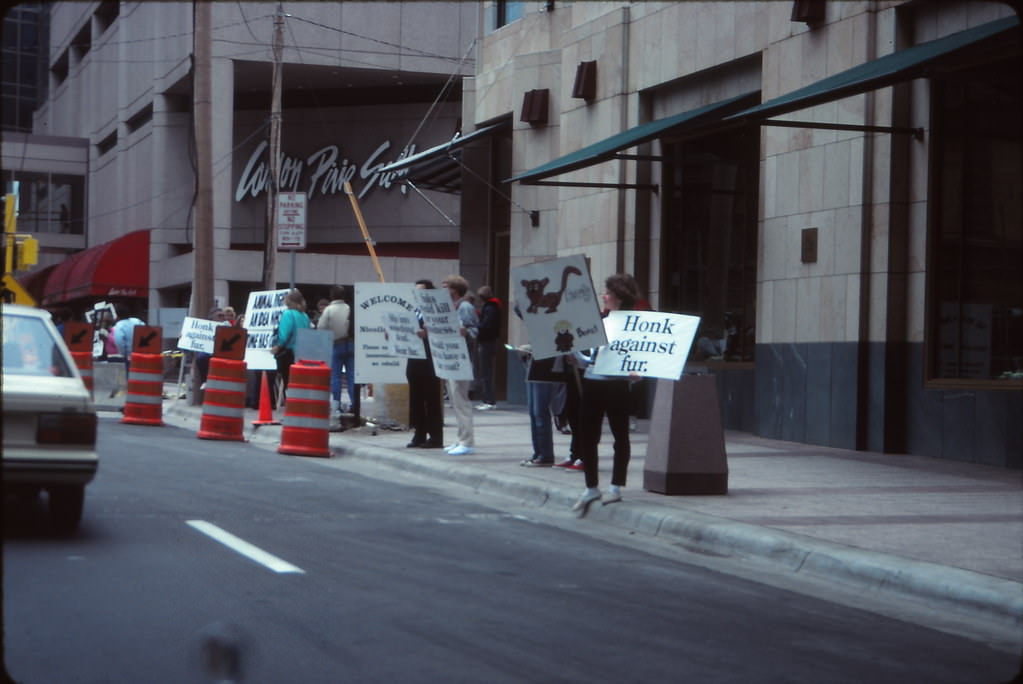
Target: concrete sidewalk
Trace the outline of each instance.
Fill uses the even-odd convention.
[[[609,525],[670,540],[688,549],[715,555],[766,560],[795,571],[836,580],[864,591],[882,589],[925,602],[937,610],[954,610],[997,622],[1023,642],[1023,475],[1020,471],[912,456],[867,453],[763,439],[746,433],[725,432],[729,471],[729,494],[720,496],[669,496],[643,491],[643,468],[650,423],[641,419],[632,435],[633,455],[623,502],[605,506],[595,504],[580,525]],[[556,468],[525,468],[518,464],[532,455],[528,417],[523,406],[475,413],[476,454],[454,458],[439,449],[406,448],[411,432],[364,426],[329,435],[333,458],[358,459],[465,486],[480,494],[508,496],[530,507],[542,506],[572,519],[571,505],[583,489],[583,473]],[[164,403],[164,421],[197,431],[202,409],[171,398]],[[281,426],[251,427],[258,413],[247,409],[245,434],[251,442],[269,446],[279,445]],[[601,487],[606,489],[610,475],[611,439],[606,427],[601,446]],[[555,432],[555,453],[559,460],[567,455],[569,437]],[[445,439],[454,441],[453,417],[447,416]],[[371,401],[363,415],[374,415]]]

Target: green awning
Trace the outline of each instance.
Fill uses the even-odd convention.
[[[758,95],[755,91],[634,127],[506,180],[505,182],[521,181],[525,184],[534,184],[542,179],[593,165],[614,158],[618,152],[662,137],[700,129],[720,122],[726,114],[743,105],[744,101]]]
[[[746,121],[750,119],[761,120],[795,111],[925,76],[927,67],[952,53],[975,45],[987,39],[1000,36],[1019,27],[1019,17],[1011,16],[941,38],[914,46],[879,58],[826,78],[787,94],[726,117],[725,121]]]
[[[397,160],[379,169],[379,173],[402,172],[402,176],[420,188],[442,192],[457,193],[461,191],[461,156],[463,148],[471,142],[493,135],[511,126],[511,119],[507,119],[479,129],[418,153]]]

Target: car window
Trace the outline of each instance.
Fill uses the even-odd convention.
[[[3,316],[3,374],[38,375],[51,375],[61,377],[72,377],[71,372],[60,349],[61,344],[42,320],[34,317],[9,314],[5,312]]]

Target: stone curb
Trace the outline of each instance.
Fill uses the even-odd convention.
[[[629,502],[627,506],[592,507],[586,519],[612,524],[616,527],[675,541],[690,550],[722,556],[767,561],[787,570],[845,582],[865,590],[890,592],[936,604],[935,607],[995,620],[1015,629],[1023,629],[1023,594],[1019,583],[962,569],[849,547],[794,533],[641,502]],[[494,494],[536,506],[557,506],[568,514],[576,496],[563,487],[551,487],[503,476],[471,466],[434,459],[414,453],[400,453],[391,447],[330,445],[334,455],[361,460],[397,470],[467,487],[480,494]],[[165,422],[187,428],[197,428],[200,420],[195,410],[179,406],[164,411]],[[257,429],[246,425],[245,436],[251,443],[278,444],[280,437],[280,426],[269,426]]]

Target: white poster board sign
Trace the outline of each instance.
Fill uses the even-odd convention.
[[[611,311],[604,320],[609,343],[600,349],[592,370],[599,375],[626,376],[633,372],[642,376],[679,380],[700,322],[700,317],[686,315],[647,311]]]
[[[178,340],[178,349],[213,354],[216,328],[220,326],[230,325],[226,322],[219,322],[191,317],[185,317],[182,323]]]
[[[165,334],[170,334],[176,330],[181,330],[185,319],[188,315],[188,309],[183,307],[172,307],[168,308],[158,308],[157,313],[156,324],[163,328]]]
[[[396,356],[404,358],[421,359],[427,359],[424,341],[417,334],[420,329],[418,317],[413,313],[405,311],[388,311],[383,316],[383,321],[387,331],[388,340],[392,351]]]
[[[274,331],[286,307],[284,302],[288,289],[250,292],[248,299],[243,324],[248,334],[245,361],[249,370],[276,370],[276,362],[270,350],[274,343]]]
[[[333,332],[328,330],[318,330],[310,328],[296,330],[295,355],[295,360],[318,361],[325,363],[329,368],[332,364],[333,346]]]
[[[466,339],[460,334],[461,322],[449,291],[445,289],[415,289],[414,293],[416,301],[422,314],[427,331],[435,374],[441,378],[455,380],[472,380],[474,376]]]
[[[383,383],[406,384],[405,368],[406,360],[395,355],[387,338],[387,328],[383,321],[385,314],[391,312],[405,312],[414,314],[416,306],[412,293],[415,288],[413,283],[394,283],[356,282],[354,288],[355,307],[353,311],[355,351],[355,383],[360,384]]]
[[[535,359],[545,359],[565,353],[604,345],[607,341],[598,303],[583,255],[575,255],[552,260],[511,268],[513,296],[523,319]]]

